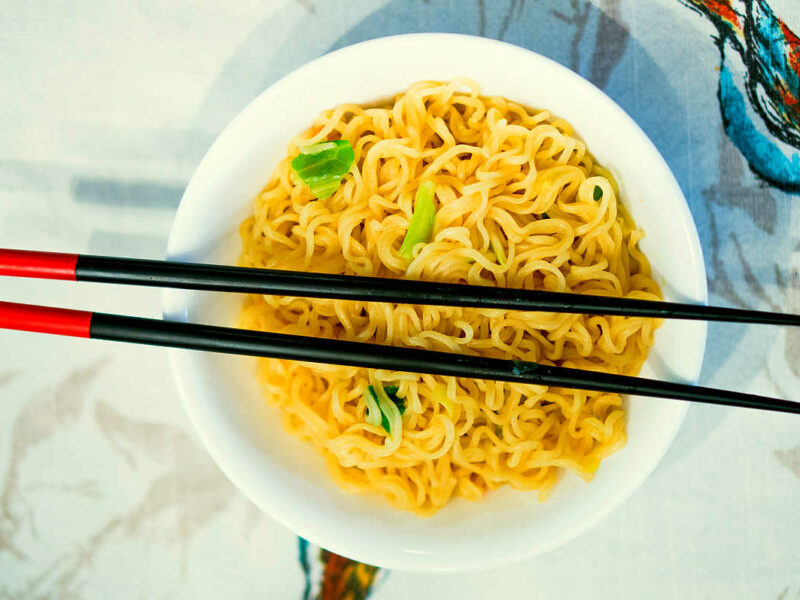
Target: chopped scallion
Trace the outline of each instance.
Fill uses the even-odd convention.
[[[369,386],[364,392],[363,396],[367,409],[365,417],[365,421],[370,425],[377,426],[381,424],[382,418],[382,414],[379,408],[372,386]]]
[[[369,424],[376,425],[380,423],[383,428],[390,434],[392,433],[387,411],[381,406],[379,395],[373,386],[369,385],[366,389],[364,395],[365,402],[367,403],[368,411],[366,416],[366,420]],[[383,390],[391,402],[395,404],[400,414],[404,414],[406,407],[404,399],[397,396],[398,386],[391,385],[389,386],[384,386]],[[380,418],[370,413],[373,405],[378,412]]]
[[[300,154],[292,160],[291,165],[294,180],[298,179],[308,187],[315,197],[322,199],[330,197],[340,185],[342,179],[349,171],[354,161],[354,152],[349,140],[335,140],[313,144],[300,148]]]
[[[607,169],[595,163],[593,166],[591,173],[593,175],[597,175],[607,178],[610,184],[615,195],[619,196],[619,191],[618,184],[614,175]]]
[[[436,212],[434,200],[435,184],[431,181],[425,181],[418,188],[411,220],[399,252],[402,257],[409,261],[413,259],[413,248],[420,243],[428,243],[433,233]]]
[[[491,245],[492,249],[494,253],[498,263],[502,266],[506,264],[506,257],[502,245],[496,240],[492,238]]]

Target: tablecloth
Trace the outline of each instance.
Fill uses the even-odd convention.
[[[229,120],[263,89],[294,68],[334,48],[383,35],[422,31],[462,32],[505,40],[556,59],[601,87],[640,124],[666,158],[687,197],[702,239],[713,304],[800,312],[800,7],[795,0],[357,0],[112,2],[75,0],[40,3],[5,3],[0,20],[0,246],[160,258],[182,191],[205,150]],[[0,598],[291,598],[462,599],[497,598],[800,598],[800,421],[792,416],[695,405],[664,461],[632,498],[585,535],[543,556],[500,569],[462,574],[414,574],[374,569],[311,547],[253,507],[224,477],[201,446],[182,409],[164,350],[4,332],[0,334]],[[800,400],[800,333],[761,326],[711,325],[702,383]],[[160,298],[156,290],[0,278],[0,299],[158,317]]]

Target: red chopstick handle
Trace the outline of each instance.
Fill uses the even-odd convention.
[[[5,249],[0,249],[0,276],[24,277],[76,281],[76,265],[78,258],[78,254],[71,254]]]
[[[0,329],[8,329],[69,336],[89,338],[92,315],[92,312],[13,303],[0,301]]]

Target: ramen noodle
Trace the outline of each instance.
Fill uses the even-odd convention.
[[[476,82],[460,79],[445,83],[421,81],[387,103],[369,107],[349,103],[321,113],[305,133],[294,139],[241,226],[242,266],[433,281],[658,300],[662,295],[637,244],[643,236],[618,203],[616,180],[596,162],[568,123],[544,110],[533,110],[501,97],[483,97]],[[259,375],[267,401],[279,408],[287,431],[314,446],[325,458],[333,478],[345,491],[378,493],[396,507],[429,516],[456,497],[479,501],[489,491],[505,484],[520,490],[535,490],[544,501],[565,469],[591,481],[601,461],[626,443],[626,412],[619,394],[259,358]],[[250,329],[502,358],[629,375],[637,374],[647,356],[658,322],[648,318],[529,312],[254,295],[246,298],[240,324]],[[293,162],[311,147],[334,151],[352,148],[352,164],[320,194],[294,170]],[[427,189],[432,228],[410,246],[416,211],[422,213],[422,190]]]

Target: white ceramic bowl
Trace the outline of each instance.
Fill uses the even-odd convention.
[[[182,199],[168,244],[169,259],[233,264],[239,252],[238,226],[293,136],[305,129],[320,111],[345,102],[368,103],[404,90],[411,83],[422,79],[445,80],[464,75],[479,81],[484,95],[498,94],[533,107],[545,108],[570,121],[599,161],[618,175],[626,205],[647,236],[642,244],[668,299],[706,302],[706,279],[698,236],[682,192],[660,154],[632,119],[598,89],[558,63],[518,47],[482,38],[445,34],[417,34],[378,39],[341,49],[299,68],[262,93],[220,135],[197,169]],[[665,453],[684,417],[687,405],[679,401],[633,398],[629,400],[628,445],[603,463],[592,484],[567,474],[546,503],[538,503],[536,494],[499,489],[477,504],[457,499],[429,520],[393,509],[377,496],[346,494],[330,479],[321,455],[283,430],[278,409],[266,405],[254,378],[255,359],[173,350],[172,365],[187,410],[205,445],[221,468],[251,501],[301,536],[336,553],[387,568],[422,571],[488,568],[545,552],[580,534],[624,501],[642,483]],[[672,321],[660,329],[643,375],[688,382],[696,381],[701,365],[706,333],[705,323]],[[241,296],[172,290],[165,292],[163,306],[165,318],[234,325]]]

